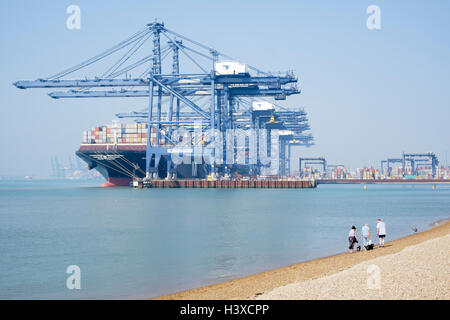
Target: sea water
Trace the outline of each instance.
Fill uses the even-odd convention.
[[[362,224],[368,223],[371,229],[372,239],[376,239],[376,218],[383,218],[387,228],[387,241],[414,233],[412,227],[422,231],[430,227],[430,223],[450,217],[450,185],[438,185],[433,189],[431,185],[368,185],[365,190],[362,185],[320,185],[315,189],[155,189],[99,188],[99,182],[67,181],[5,181],[0,181],[0,299],[92,299],[147,298],[228,280],[279,267],[346,251],[348,246],[347,235],[352,225],[357,226],[359,236]],[[68,266],[79,266],[81,288],[69,290],[66,283],[71,274],[66,273]]]

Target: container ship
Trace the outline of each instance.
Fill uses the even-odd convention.
[[[122,186],[129,186],[134,177],[145,178],[146,160],[147,128],[147,124],[143,123],[123,123],[113,122],[113,124],[104,126],[96,127],[84,132],[82,143],[76,155],[86,162],[89,170],[96,169],[107,181],[103,186],[105,187]],[[176,178],[181,179],[197,178],[202,179],[206,178],[210,170],[209,165],[205,163],[199,164],[191,163],[193,164],[183,164],[177,165],[174,173]],[[160,160],[157,170],[159,178],[163,179],[167,177],[167,158],[163,155]],[[156,129],[153,129],[150,140],[152,144],[156,142]],[[160,139],[160,145],[170,147],[162,136]],[[149,165],[154,167],[154,158]]]

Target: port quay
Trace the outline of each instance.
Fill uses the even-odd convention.
[[[315,144],[305,108],[279,103],[301,93],[297,77],[292,71],[273,73],[263,71],[249,64],[243,63],[217,50],[168,28],[159,20],[145,25],[141,30],[107,50],[72,67],[51,76],[34,80],[20,80],[13,84],[20,89],[44,88],[51,89],[68,89],[68,91],[53,91],[48,94],[52,99],[111,98],[143,98],[143,109],[119,114],[112,124],[100,125],[84,132],[82,144],[75,154],[86,163],[89,170],[97,170],[106,180],[105,187],[126,186],[141,188],[314,188],[319,184],[422,183],[448,183],[450,175],[450,169],[439,166],[439,160],[434,153],[404,153],[400,156],[381,160],[379,168],[365,167],[351,173],[344,164],[329,164],[324,156],[293,158],[300,148],[308,148]],[[70,77],[118,52],[125,52],[102,76],[98,75],[76,79]],[[186,62],[194,64],[195,68],[183,73]],[[299,164],[298,170],[294,171],[291,164],[297,160]],[[145,51],[145,43],[151,44]]]

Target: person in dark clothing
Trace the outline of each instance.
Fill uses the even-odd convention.
[[[352,226],[351,230],[349,232],[348,237],[349,243],[349,247],[350,253],[353,253],[353,248],[355,243],[359,243],[358,242],[356,235],[356,227],[354,226]]]

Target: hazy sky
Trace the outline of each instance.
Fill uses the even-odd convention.
[[[162,19],[167,27],[264,70],[275,71],[296,70],[302,94],[287,99],[290,106],[304,106],[308,113],[316,145],[308,149],[298,149],[298,154],[326,157],[329,163],[345,164],[351,168],[373,165],[378,166],[381,159],[400,156],[402,152],[436,152],[443,165],[450,146],[450,34],[450,1],[263,1],[137,1],[119,1],[43,0],[37,1],[0,1],[1,62],[0,175],[48,175],[50,171],[50,157],[56,155],[63,161],[74,154],[81,141],[83,131],[98,125],[110,123],[116,113],[140,109],[146,105],[146,98],[50,100],[45,89],[20,90],[11,85],[14,81],[49,76],[94,55],[124,39],[156,18]],[[66,7],[76,3],[81,9],[81,30],[67,30],[66,25]],[[373,3],[381,8],[381,30],[368,30],[366,26],[366,8]]]

